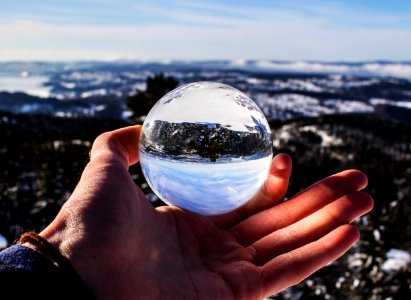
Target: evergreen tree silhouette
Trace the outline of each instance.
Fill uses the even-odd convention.
[[[131,118],[135,120],[139,118],[147,115],[150,110],[159,99],[167,93],[177,87],[179,83],[174,77],[170,76],[166,76],[162,73],[151,76],[146,79],[146,91],[137,90],[137,93],[133,95],[128,97],[126,103],[128,107],[133,113]]]

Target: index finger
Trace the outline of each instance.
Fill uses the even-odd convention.
[[[358,229],[352,225],[343,225],[317,240],[294,250],[276,257],[261,267],[260,271],[262,279],[267,291],[267,295],[274,294],[290,286],[297,284],[316,271],[342,256],[360,237]]]

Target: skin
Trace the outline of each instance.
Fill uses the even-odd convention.
[[[291,172],[291,159],[286,154],[279,154],[274,158],[265,184],[254,198],[242,207],[228,214],[212,217],[205,217],[174,207],[167,206],[154,208],[132,180],[127,168],[138,161],[137,143],[141,126],[131,126],[100,135],[94,143],[90,155],[90,159],[75,190],[51,224],[41,234],[66,257],[99,299],[263,299],[301,281],[312,273],[341,256],[359,239],[359,231],[351,222],[372,209],[374,200],[362,190],[367,186],[367,177],[358,170],[347,170],[319,181],[285,202],[281,201],[286,193]]]

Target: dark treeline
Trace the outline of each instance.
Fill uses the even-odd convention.
[[[257,124],[246,131],[235,131],[220,124],[210,123],[172,123],[164,121],[154,120],[149,126],[145,125],[145,131],[142,136],[142,148],[147,152],[156,154],[175,159],[186,159],[196,161],[200,160],[213,162],[220,161],[227,161],[232,158],[244,157],[257,155],[263,157],[270,155],[272,146],[271,139],[269,132],[264,126]]]

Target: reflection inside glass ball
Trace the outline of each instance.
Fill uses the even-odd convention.
[[[178,87],[161,98],[151,110],[144,121],[139,143],[140,162],[144,176],[152,189],[165,203],[205,215],[218,215],[234,210],[250,200],[260,188],[267,177],[272,156],[272,144],[270,128],[262,112],[250,98],[240,91],[230,86],[214,82],[196,82]]]

